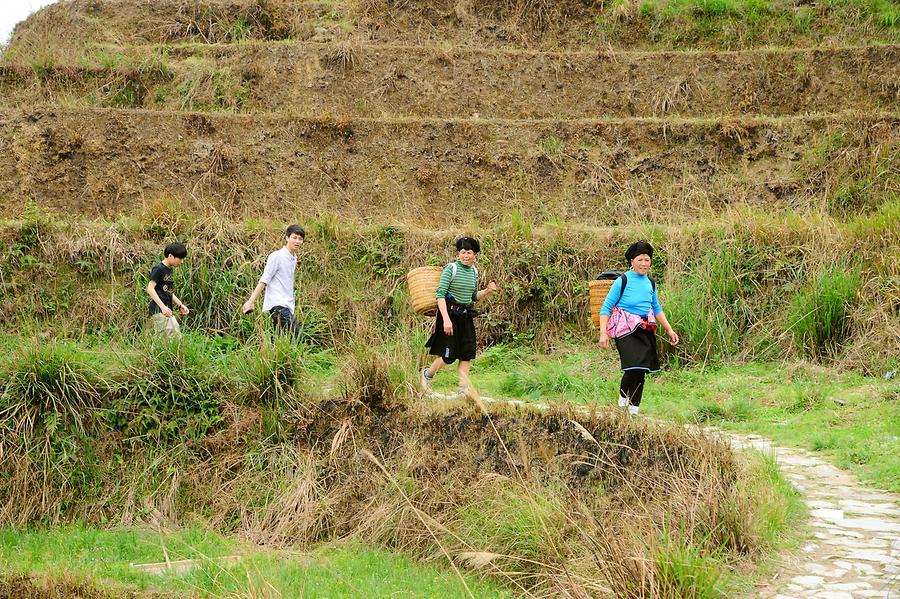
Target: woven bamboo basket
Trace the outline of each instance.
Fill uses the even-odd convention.
[[[595,328],[599,330],[600,326],[599,319],[599,313],[612,285],[616,281],[614,280],[593,280],[589,281],[589,301],[590,317]]]
[[[426,266],[411,270],[406,276],[408,285],[410,298],[413,309],[418,315],[432,316],[436,314],[437,308],[436,292],[442,271],[442,267]]]

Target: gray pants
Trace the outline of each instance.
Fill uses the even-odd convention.
[[[151,327],[155,335],[164,335],[170,338],[182,338],[179,325],[174,315],[170,317],[166,317],[160,313],[156,313],[151,316]]]

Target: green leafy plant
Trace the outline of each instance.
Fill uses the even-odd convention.
[[[151,339],[147,359],[132,368],[131,377],[122,397],[116,401],[108,412],[110,424],[127,435],[132,441],[164,444],[201,439],[211,432],[223,419],[222,411],[224,399],[233,394],[233,383],[214,368],[200,341],[187,337],[183,340],[165,340]]]
[[[0,393],[0,418],[4,428],[28,437],[42,431],[52,433],[63,427],[70,427],[83,432],[85,419],[90,418],[112,387],[102,378],[97,370],[84,359],[84,354],[75,346],[64,343],[26,345],[15,355],[4,373],[5,382]]]

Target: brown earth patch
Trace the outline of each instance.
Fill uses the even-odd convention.
[[[75,0],[45,8],[16,28],[11,44],[39,56],[62,56],[93,44],[129,45],[151,43],[227,43],[254,40],[300,40],[422,44],[429,43],[487,47],[598,48],[720,48],[731,49],[772,46],[812,46],[854,43],[897,43],[897,34],[850,7],[837,4],[820,6],[812,11],[793,1],[776,2],[757,25],[740,12],[715,19],[712,31],[702,18],[694,22],[689,10],[677,17],[662,18],[657,14],[643,15],[638,2],[610,3],[575,0],[415,0],[400,2],[384,0],[339,0],[335,2],[294,2],[287,0],[158,0],[150,3],[137,0]],[[807,18],[801,25],[794,17],[801,13]]]
[[[7,575],[0,575],[0,599],[150,599],[159,599],[172,596],[148,592],[136,593],[121,588],[113,589],[104,589],[89,581],[82,580],[72,577],[49,577],[25,575]]]
[[[14,62],[0,68],[0,96],[4,105],[27,108],[41,103],[181,110],[229,110],[238,112],[367,117],[425,116],[439,118],[584,118],[679,115],[700,116],[755,114],[780,115],[841,110],[885,111],[898,107],[897,86],[890,76],[900,60],[900,46],[830,49],[692,53],[547,53],[314,43],[268,46],[262,44],[179,48],[168,51],[164,57],[145,48],[129,52],[119,68],[56,66],[40,69]]]
[[[897,152],[897,117],[857,115],[774,119],[691,120],[473,121],[410,119],[322,119],[86,109],[0,111],[0,215],[19,215],[27,198],[47,208],[88,215],[134,214],[155,198],[168,195],[190,203],[200,212],[213,210],[237,216],[302,217],[328,211],[359,222],[382,218],[397,222],[450,224],[494,221],[514,210],[537,222],[550,217],[566,220],[625,222],[643,205],[645,218],[674,222],[714,214],[729,205],[746,203],[800,208],[815,205],[839,179],[860,168],[866,169]]]

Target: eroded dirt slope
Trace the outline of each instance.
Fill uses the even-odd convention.
[[[8,106],[31,107],[38,103],[114,107],[369,117],[418,116],[436,118],[579,118],[649,116],[783,115],[851,110],[878,111],[900,110],[900,86],[894,74],[900,62],[900,46],[802,50],[768,50],[737,52],[590,53],[582,52],[553,53],[411,46],[308,44],[193,46],[170,49],[145,48],[95,55],[89,60],[40,68],[13,58],[0,68],[0,102]]]
[[[869,116],[693,121],[493,121],[318,119],[61,108],[50,111],[0,111],[0,211],[17,215],[28,198],[48,207],[85,215],[111,215],[135,212],[147,198],[170,195],[237,214],[306,215],[329,210],[360,220],[405,218],[432,223],[434,218],[492,221],[514,208],[533,218],[594,219],[597,214],[626,214],[644,201],[646,213],[691,219],[739,202],[802,206],[822,194],[845,169],[877,166],[897,155],[898,118]]]

